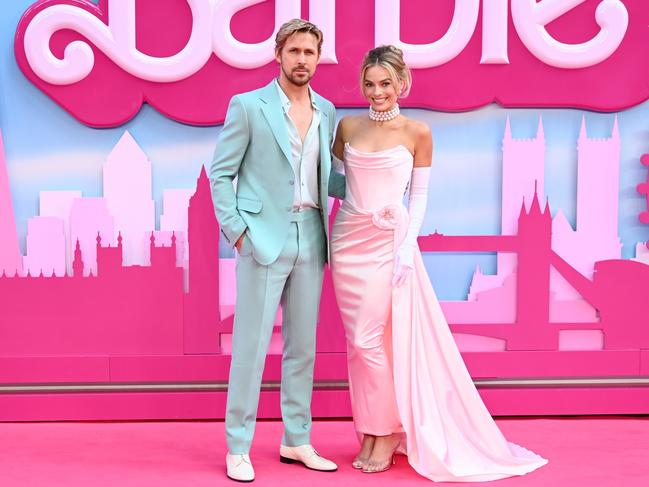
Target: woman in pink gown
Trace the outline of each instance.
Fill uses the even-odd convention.
[[[479,396],[457,348],[428,277],[416,241],[425,211],[429,173],[432,157],[432,140],[429,126],[399,114],[397,99],[408,94],[411,77],[400,50],[392,46],[382,46],[368,52],[361,68],[361,85],[363,94],[370,104],[370,114],[342,118],[334,144],[335,167],[346,175],[345,198],[335,220],[332,235],[332,271],[336,295],[347,336],[350,390],[355,428],[362,439],[360,450],[352,465],[368,473],[388,470],[396,451],[407,454],[409,462],[418,473],[436,481],[485,481],[525,474],[545,464],[547,460],[521,447],[506,441]],[[404,193],[409,186],[408,209],[402,204]]]

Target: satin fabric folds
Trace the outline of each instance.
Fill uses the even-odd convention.
[[[336,294],[347,336],[350,388],[355,427],[359,433],[382,435],[400,432],[403,436],[400,451],[406,454],[411,465],[418,473],[432,480],[465,482],[494,480],[527,473],[547,463],[542,457],[505,439],[481,400],[458,350],[429,279],[420,252],[416,251],[414,272],[403,286],[393,288],[391,283],[395,251],[407,231],[408,215],[402,201],[413,166],[413,157],[403,145],[377,152],[362,152],[347,144],[345,150],[346,197],[336,217],[332,234],[332,272]]]

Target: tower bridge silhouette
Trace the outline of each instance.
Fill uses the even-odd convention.
[[[558,350],[559,330],[600,330],[604,333],[604,349],[649,348],[649,319],[645,297],[649,295],[649,266],[639,262],[616,259],[596,262],[593,281],[585,277],[552,249],[552,222],[548,201],[542,211],[536,191],[529,211],[522,205],[518,220],[518,231],[517,235],[473,236],[448,236],[438,233],[419,237],[418,242],[422,252],[504,252],[517,254],[516,281],[516,320],[512,323],[467,324],[463,323],[449,323],[453,332],[484,336],[506,340],[506,350]],[[587,323],[550,322],[550,271],[553,267],[590,304],[598,311],[599,321]]]

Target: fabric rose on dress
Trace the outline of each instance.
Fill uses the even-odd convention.
[[[389,230],[394,229],[398,226],[399,218],[398,213],[400,209],[398,205],[388,205],[374,212],[372,216],[372,221],[375,226],[379,228],[385,230]]]

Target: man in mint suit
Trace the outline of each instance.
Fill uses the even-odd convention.
[[[315,71],[322,45],[322,33],[314,24],[296,18],[283,25],[277,33],[275,54],[280,67],[280,75],[265,87],[232,97],[211,167],[212,194],[217,217],[225,237],[238,251],[237,270],[237,299],[234,322],[231,363],[225,421],[228,450],[226,461],[228,478],[240,481],[254,481],[254,471],[249,455],[255,425],[263,368],[278,305],[282,304],[283,316],[282,330],[284,343],[282,365],[281,404],[284,430],[279,459],[285,463],[301,463],[314,470],[334,471],[338,466],[317,454],[310,442],[311,421],[310,406],[312,394],[316,328],[324,265],[328,257],[328,189],[331,166],[330,150],[335,121],[335,106],[311,90],[308,84]]]

